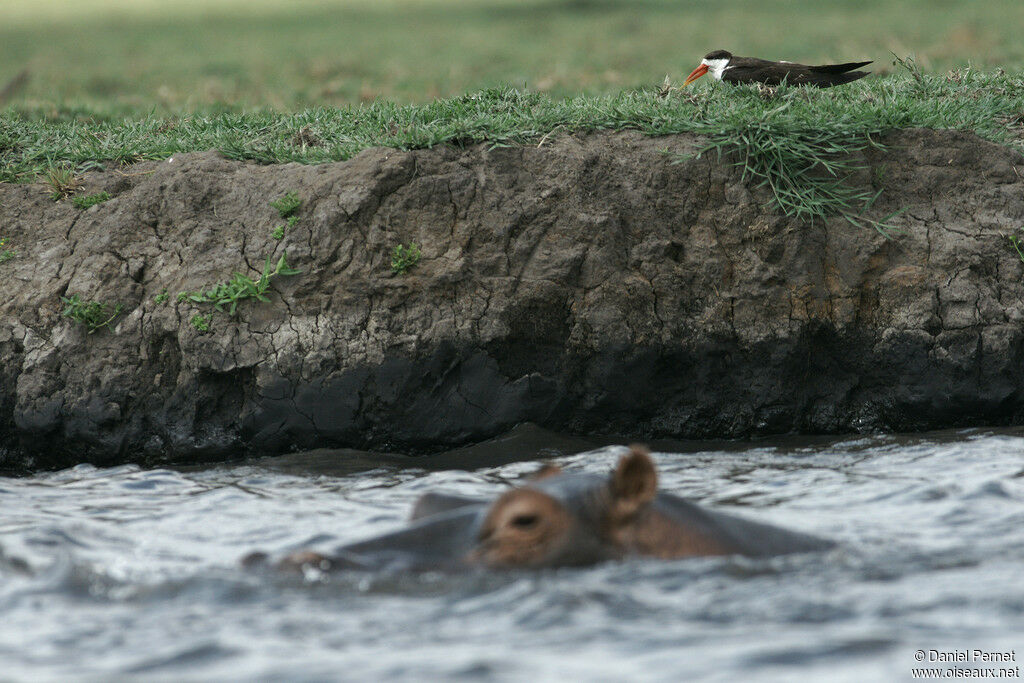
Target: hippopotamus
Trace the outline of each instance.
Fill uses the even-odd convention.
[[[415,504],[410,525],[402,530],[339,548],[329,555],[310,551],[295,552],[276,564],[280,569],[453,569],[479,567],[495,569],[582,566],[634,556],[668,559],[736,554],[762,556],[823,550],[834,546],[830,541],[700,507],[680,497],[658,490],[656,468],[645,447],[631,446],[608,478],[586,473],[568,473],[555,466],[546,466],[523,485],[508,490],[492,502],[443,494],[426,494]],[[255,553],[245,561],[249,565],[265,562],[267,556]]]

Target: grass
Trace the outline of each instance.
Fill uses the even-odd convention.
[[[273,208],[277,209],[282,219],[292,217],[301,205],[302,201],[295,192],[289,192],[280,198],[269,203]]]
[[[84,301],[76,294],[69,297],[60,297],[65,306],[62,315],[88,328],[88,333],[91,334],[104,327],[108,326],[120,313],[123,307],[121,304],[112,305],[98,301]]]
[[[855,164],[850,156],[870,146],[881,146],[871,138],[876,131],[865,131],[857,126],[840,125],[827,128],[797,127],[775,124],[770,113],[761,121],[752,121],[742,130],[724,131],[713,136],[700,154],[715,151],[719,156],[728,155],[738,157],[736,164],[743,168],[743,180],[752,179],[769,188],[779,209],[788,216],[810,221],[839,214],[856,226],[869,225],[888,238],[901,230],[888,223],[903,210],[896,211],[878,221],[865,218],[864,214],[880,196],[881,190],[874,192],[857,188],[847,182],[850,175],[865,168]],[[885,173],[876,169],[875,178]]]
[[[491,89],[417,106],[382,102],[337,109],[312,109],[301,112],[197,113],[182,117],[166,117],[154,113],[124,117],[83,110],[61,112],[53,116],[30,115],[12,110],[0,113],[0,182],[29,181],[56,168],[69,177],[90,167],[165,158],[184,152],[218,149],[231,158],[257,160],[264,163],[316,163],[348,159],[366,148],[378,145],[410,150],[445,143],[460,146],[482,141],[496,146],[536,143],[555,132],[581,132],[605,129],[635,129],[651,135],[691,132],[716,138],[739,135],[752,125],[770,125],[772,131],[823,130],[822,121],[829,121],[828,130],[841,131],[840,138],[911,126],[966,129],[997,142],[1020,146],[1024,135],[1024,77],[1020,74],[965,69],[947,74],[909,74],[905,69],[891,76],[865,79],[836,89],[781,88],[767,99],[756,88],[703,82],[661,98],[657,87],[604,96],[561,99],[508,87]],[[303,129],[312,131],[323,144],[312,146],[296,143],[295,133]]]
[[[814,2],[725,0],[713,3],[672,0],[292,0],[175,0],[6,0],[0,25],[0,88],[27,67],[31,78],[9,103],[21,110],[50,111],[70,107],[137,115],[153,110],[165,113],[269,107],[286,112],[383,100],[417,104],[509,83],[558,98],[605,95],[655,85],[668,73],[678,82],[710,50],[724,48],[739,54],[816,63],[876,59],[883,68],[889,51],[915,55],[930,72],[974,64],[978,68],[1024,69],[1024,43],[1018,37],[1024,21],[1024,4],[1016,0],[908,0],[904,2],[828,0]]]
[[[404,244],[398,244],[392,252],[391,267],[393,273],[403,275],[412,267],[418,263],[422,256],[420,248],[416,243],[412,242],[409,247],[405,247]]]
[[[91,195],[74,197],[72,199],[72,204],[79,209],[86,209],[98,204],[105,202],[111,199],[111,195],[104,191],[99,193]]]
[[[270,202],[270,205],[277,210],[282,218],[286,219],[286,225],[282,224],[275,227],[271,234],[274,239],[279,241],[283,239],[288,229],[293,228],[300,218],[294,213],[300,208],[302,201],[295,192],[288,192],[277,200]]]
[[[55,201],[59,201],[70,196],[80,188],[79,181],[70,165],[64,163],[56,165],[50,165],[42,174],[52,190],[50,196]]]
[[[228,315],[235,315],[238,303],[250,298],[263,302],[270,302],[266,295],[272,278],[279,275],[286,276],[300,274],[300,270],[289,267],[286,261],[286,254],[282,254],[274,267],[271,266],[271,257],[267,257],[261,277],[255,280],[248,276],[235,272],[229,281],[195,292],[179,292],[178,302],[188,301],[198,304],[210,304],[218,311],[223,311],[223,306],[228,306]]]

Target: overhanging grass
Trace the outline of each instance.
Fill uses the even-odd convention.
[[[750,122],[741,130],[723,131],[713,135],[701,154],[714,151],[739,158],[735,163],[742,168],[743,180],[749,179],[769,188],[777,206],[786,215],[805,220],[824,219],[831,215],[841,215],[855,225],[869,224],[888,238],[895,228],[887,223],[894,213],[878,222],[864,218],[863,214],[880,195],[848,183],[848,177],[861,168],[855,163],[853,155],[871,145],[877,145],[870,132],[841,125],[837,127],[795,128],[778,126],[772,119],[773,112],[768,112],[764,119]]]
[[[232,158],[258,160],[265,163],[317,163],[347,159],[372,145],[411,149],[443,144],[464,145],[481,142],[497,145],[532,144],[553,133],[632,129],[651,135],[692,132],[718,139],[741,140],[744,133],[767,121],[775,135],[809,131],[835,132],[845,139],[863,138],[891,128],[918,127],[967,129],[996,142],[1020,146],[1024,116],[1024,79],[1021,75],[964,70],[947,75],[909,74],[867,79],[836,89],[780,88],[774,97],[765,98],[754,88],[707,83],[661,98],[656,90],[631,91],[612,96],[559,99],[509,88],[497,88],[423,105],[404,106],[383,102],[337,109],[313,109],[296,113],[261,111],[242,113],[204,111],[181,117],[150,115],[122,117],[81,109],[54,112],[8,111],[0,114],[0,182],[28,181],[56,165],[71,164],[77,171],[150,159],[163,159],[179,153],[217,149]]]

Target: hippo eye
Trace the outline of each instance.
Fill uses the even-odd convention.
[[[514,516],[511,520],[511,524],[516,527],[523,529],[527,529],[536,525],[539,520],[538,514],[521,514]]]

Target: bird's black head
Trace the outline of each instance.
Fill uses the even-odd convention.
[[[706,60],[714,60],[723,59],[730,60],[733,55],[729,52],[725,50],[716,50],[707,54],[704,58]]]

